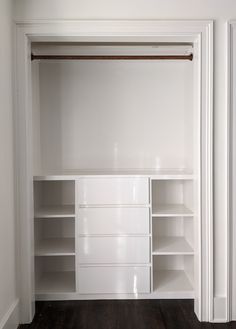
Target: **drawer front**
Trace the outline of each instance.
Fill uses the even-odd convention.
[[[79,294],[92,294],[115,293],[150,293],[150,267],[79,267]]]
[[[102,204],[107,205],[133,205],[140,204],[140,205],[149,203],[149,189],[148,178],[81,178],[78,183],[78,201],[77,201],[79,205],[98,205]]]
[[[116,235],[121,234],[149,234],[149,208],[80,208],[79,210],[78,231],[79,235],[106,234],[112,234]]]
[[[79,237],[79,263],[82,264],[143,264],[149,263],[150,259],[150,244],[149,237]]]

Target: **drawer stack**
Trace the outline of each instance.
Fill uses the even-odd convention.
[[[78,275],[77,285],[79,294],[134,293],[150,293],[150,213],[149,190],[149,178],[125,177],[104,177],[88,178],[86,177],[79,180],[76,185],[77,190],[76,195],[78,211],[77,239],[77,271]]]

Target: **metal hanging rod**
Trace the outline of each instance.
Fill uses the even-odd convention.
[[[31,57],[31,61],[38,60],[187,60],[192,61],[193,59],[193,55],[192,53],[187,55],[34,55],[32,52]]]

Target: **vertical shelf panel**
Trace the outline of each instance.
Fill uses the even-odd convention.
[[[72,293],[76,292],[75,275],[75,221],[75,181],[48,181],[38,181],[34,182],[35,217],[34,225],[35,237],[35,286],[36,294],[40,295],[44,294],[48,295],[56,293]]]
[[[151,180],[152,188],[151,187],[152,196],[152,242],[153,240],[152,250],[153,264],[152,262],[153,280],[153,293],[165,295],[169,298],[192,298],[194,291],[193,264],[194,254],[194,244],[192,240],[193,234],[193,223],[194,218],[193,203],[193,181],[190,179],[185,180],[181,179],[171,179],[159,180]],[[186,196],[185,188],[187,188],[188,196]]]

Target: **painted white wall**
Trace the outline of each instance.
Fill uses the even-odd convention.
[[[16,283],[15,230],[14,195],[13,155],[13,127],[12,112],[13,106],[12,101],[13,97],[12,92],[12,28],[12,2],[8,0],[0,0],[0,41],[1,45],[0,50],[0,328],[7,318],[9,310],[13,310],[17,300]]]
[[[214,192],[215,204],[214,213],[215,235],[215,296],[220,297],[225,296],[226,292],[226,222],[227,208],[226,191],[227,183],[226,179],[227,169],[227,121],[226,98],[226,41],[225,24],[227,20],[235,18],[236,14],[236,1],[234,0],[168,0],[122,0],[118,1],[114,0],[101,0],[99,1],[91,0],[52,0],[15,0],[15,16],[16,20],[31,19],[129,19],[215,19],[215,44],[214,97],[214,159],[215,163],[214,174]]]
[[[158,61],[130,62],[125,61],[87,62],[67,62],[33,63],[39,66],[39,96],[35,95],[37,103],[39,97],[40,115],[34,110],[34,135],[38,131],[41,137],[41,144],[36,136],[34,150],[41,147],[35,155],[36,171],[41,157],[42,174],[55,170],[85,169],[137,169],[184,168],[193,169],[193,62],[187,61],[162,62]]]

